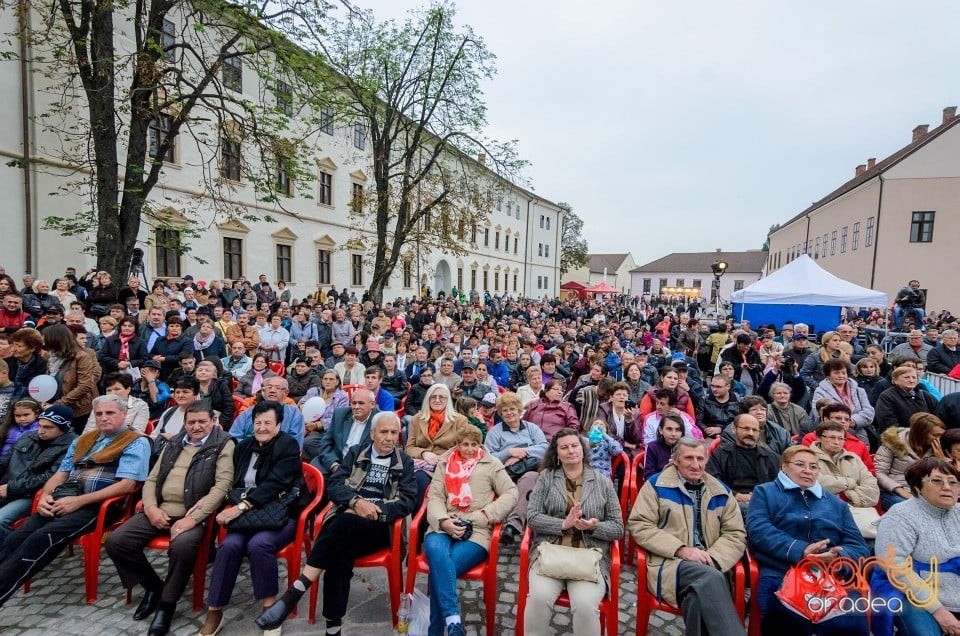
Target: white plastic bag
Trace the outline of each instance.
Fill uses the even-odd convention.
[[[429,599],[421,590],[414,588],[412,596],[413,598],[410,615],[409,629],[408,636],[427,636],[430,620],[430,606]]]

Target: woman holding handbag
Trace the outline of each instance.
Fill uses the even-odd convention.
[[[543,461],[539,478],[530,498],[527,513],[527,522],[534,534],[531,548],[532,559],[529,575],[529,594],[524,620],[524,630],[533,636],[545,633],[545,626],[549,625],[555,600],[566,587],[573,610],[573,633],[580,635],[600,634],[598,606],[606,593],[611,565],[609,545],[622,537],[624,528],[617,493],[611,481],[591,468],[585,443],[575,430],[567,428],[558,431],[551,441]]]
[[[276,553],[294,539],[297,516],[301,508],[299,498],[295,496],[288,504],[285,522],[279,529],[234,528],[243,524],[243,515],[262,515],[271,506],[276,507],[276,502],[290,500],[292,495],[305,493],[299,446],[294,438],[281,431],[284,408],[279,402],[262,402],[253,407],[253,437],[240,443],[234,453],[234,482],[229,497],[233,505],[219,513],[215,520],[229,531],[217,551],[210,580],[207,614],[200,635],[215,635],[223,626],[223,608],[229,603],[244,555],[249,558],[255,598],[261,600],[264,608],[272,605],[278,592],[278,565]],[[268,633],[279,635],[279,628]]]

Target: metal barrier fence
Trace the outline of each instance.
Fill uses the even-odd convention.
[[[960,381],[945,375],[926,372],[922,378],[930,382],[930,384],[944,395],[951,393],[960,392]]]

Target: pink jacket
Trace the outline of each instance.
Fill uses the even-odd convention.
[[[555,433],[566,426],[579,431],[580,423],[576,411],[573,405],[565,401],[554,402],[545,400],[541,398],[533,401],[528,404],[521,419],[536,424],[541,429],[548,441],[552,439]]]

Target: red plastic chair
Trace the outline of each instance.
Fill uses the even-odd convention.
[[[621,568],[619,542],[613,541],[611,545],[611,558],[610,583],[608,595],[600,602],[601,630],[611,636],[617,636],[619,624],[619,612],[618,603],[620,572]],[[520,566],[517,615],[515,631],[516,636],[524,636],[524,620],[526,601],[529,591],[529,553],[532,534],[528,526],[524,533],[520,548]],[[554,604],[565,607],[571,607],[567,592],[563,591]]]
[[[199,545],[193,572],[193,611],[197,612],[202,610],[204,606],[203,602],[207,564],[209,563],[209,547],[213,539],[216,511],[206,519],[203,537]],[[170,536],[159,536],[150,541],[145,547],[163,551],[168,551],[170,544]],[[132,590],[128,588],[126,592],[126,602],[130,605],[132,598]],[[136,505],[137,511],[142,510],[142,501]]]
[[[398,418],[403,418],[405,415],[405,407],[407,400],[407,395],[404,395],[398,408],[395,412]]]
[[[400,606],[402,587],[402,558],[403,526],[405,518],[398,518],[394,522],[391,534],[391,542],[389,547],[369,555],[354,560],[354,567],[364,568],[381,567],[386,568],[391,607],[391,614],[394,627],[397,627],[397,614]],[[314,624],[316,620],[316,610],[320,583],[311,586],[308,619],[308,624]],[[325,519],[329,511],[333,508],[334,504],[330,502],[319,515],[321,519]],[[322,528],[318,523],[315,527],[314,540],[320,535]]]
[[[497,598],[497,579],[496,568],[499,555],[499,546],[502,523],[497,523],[492,530],[490,547],[487,560],[479,564],[464,574],[462,578],[466,580],[478,580],[483,582],[483,593],[486,610],[486,636],[494,636]],[[428,487],[423,503],[411,522],[408,550],[407,579],[405,593],[412,594],[418,573],[429,573],[429,567],[426,557],[421,551],[420,537],[421,525],[425,520],[429,491]]]
[[[276,374],[281,377],[286,377],[286,369],[283,363],[284,362],[274,361],[268,363],[269,368]]]
[[[36,513],[38,509],[41,496],[42,496],[42,487],[34,496],[31,508],[29,514],[15,521],[12,525],[12,529],[15,530],[24,524],[30,516]],[[27,586],[24,591],[29,591]]]
[[[357,390],[361,389],[366,388],[365,385],[355,384],[350,385],[343,385],[342,388],[347,394],[349,398],[352,398],[353,393]]]
[[[94,530],[76,539],[83,551],[85,593],[87,605],[96,603],[98,596],[99,571],[100,557],[103,543],[106,535],[117,528],[130,517],[132,494],[112,497],[101,502]],[[30,579],[24,583],[24,593],[28,593],[30,589]],[[119,512],[118,517],[115,521],[108,521],[110,515]],[[35,498],[35,505],[40,501]]]
[[[719,446],[721,442],[721,438],[719,436],[711,441],[709,445],[707,453],[708,459],[712,454]]]
[[[655,611],[665,612],[674,615],[682,615],[682,609],[670,605],[658,599],[652,594],[648,592],[646,585],[647,563],[646,551],[641,549],[638,553],[637,570],[637,590],[636,632],[637,636],[646,636],[649,624],[650,614]],[[746,612],[745,595],[747,576],[743,561],[736,563],[733,571],[734,575],[733,602],[742,622],[746,625]],[[752,590],[756,590],[756,586],[751,583]],[[756,594],[750,595],[756,599]],[[759,631],[759,620],[757,627]]]
[[[302,469],[307,489],[313,494],[312,500],[302,509],[297,520],[296,533],[292,541],[276,553],[278,559],[286,560],[288,579],[288,586],[292,586],[300,575],[303,553],[309,554],[312,547],[311,534],[308,529],[308,524],[322,501],[324,494],[324,479],[322,473],[315,467],[307,463],[302,463]],[[217,541],[222,542],[229,529],[221,526]],[[296,607],[290,615],[296,617]]]
[[[627,502],[628,509],[625,513],[624,518],[625,525],[629,515],[629,510],[635,504],[640,487],[642,487],[644,480],[645,451],[642,450],[632,459],[630,471],[631,480]],[[626,555],[626,564],[633,564],[636,548],[636,544],[631,534],[627,530],[625,539]]]
[[[245,401],[244,399],[236,395],[233,395],[232,398],[234,405],[234,412],[232,424],[239,416],[244,407]]]
[[[156,419],[149,420],[146,425],[143,431],[144,435],[150,436],[154,430],[156,426],[159,421],[159,418],[154,418]]]

